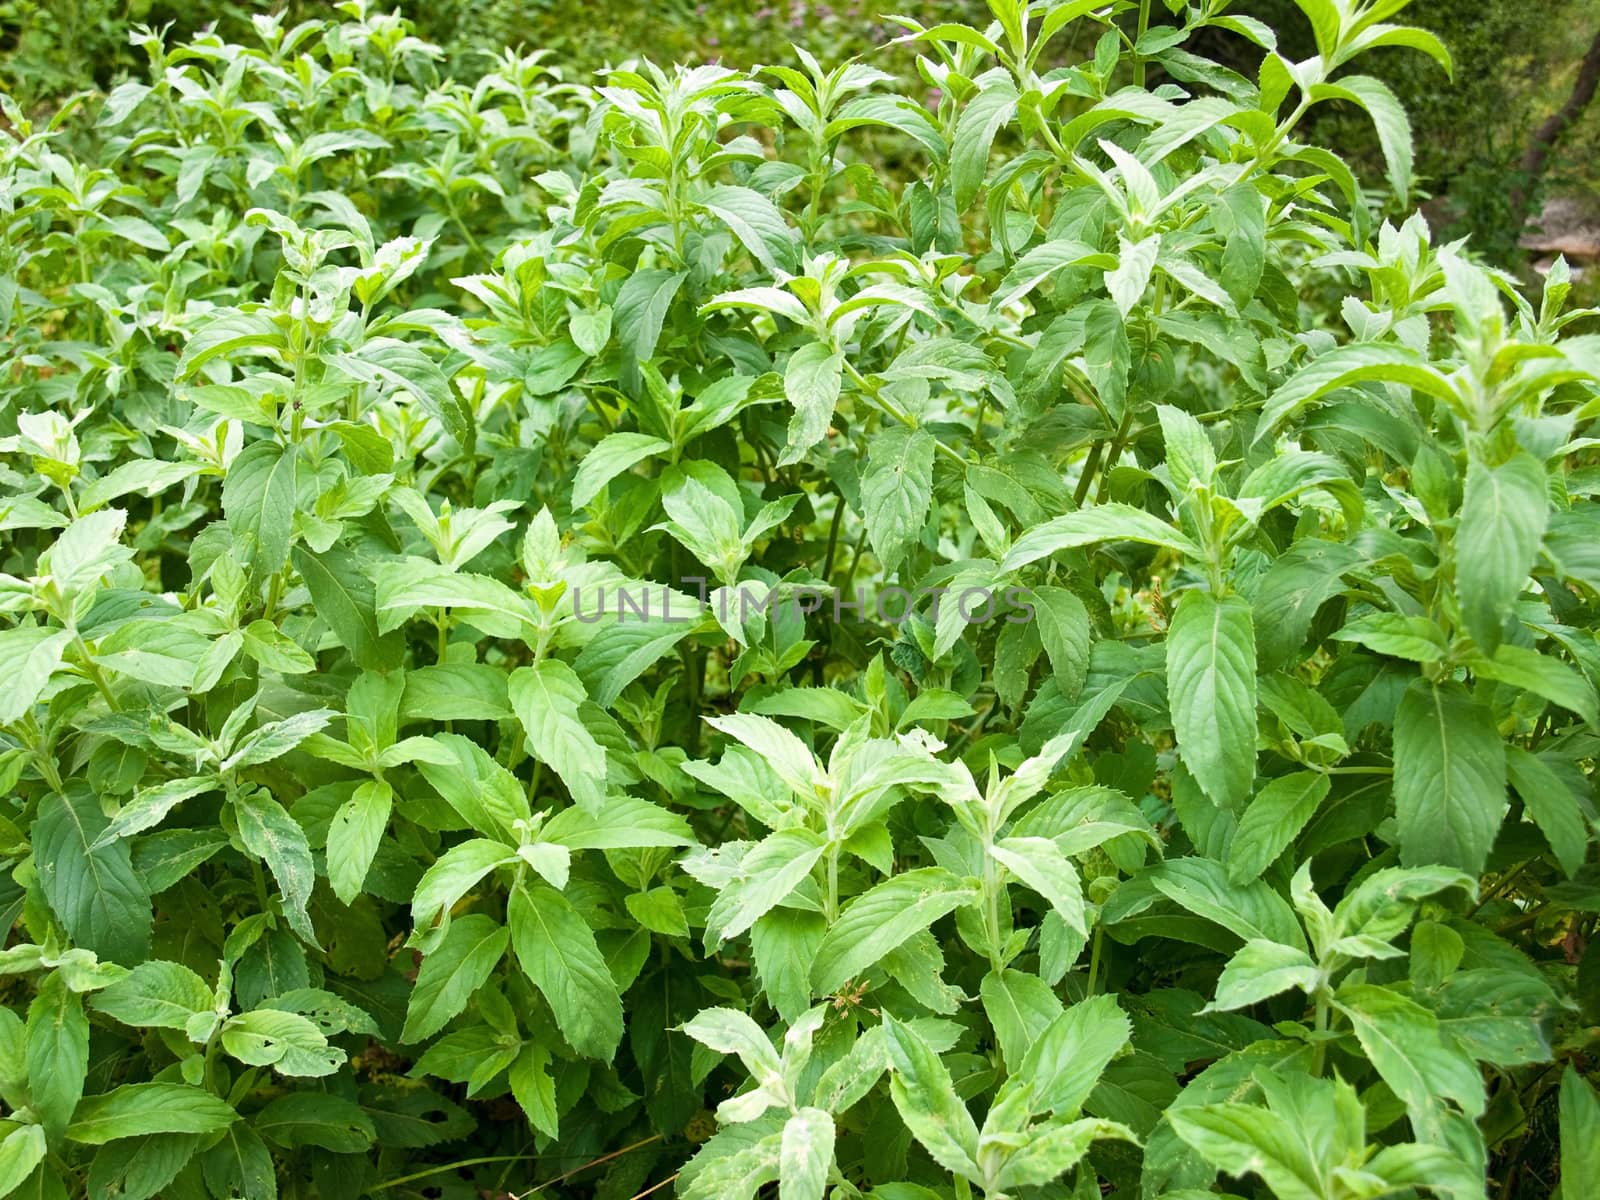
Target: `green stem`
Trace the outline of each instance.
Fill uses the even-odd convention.
[[[1140,0],[1140,5],[1135,42],[1135,47],[1143,39],[1149,28],[1151,0]],[[1146,86],[1146,61],[1135,49],[1133,67],[1133,85],[1141,89]]]
[[[1097,922],[1092,938],[1091,956],[1088,971],[1088,977],[1086,987],[1086,996],[1096,995],[1098,970],[1102,951],[1103,937],[1103,927]]]
[[[919,428],[918,424],[882,394],[882,388],[867,379],[846,359],[844,363],[845,370],[857,387],[874,407],[906,427],[912,429]],[[964,466],[965,462],[960,453],[937,439],[933,439],[935,449],[953,461]]]
[[[844,497],[840,495],[831,521],[821,576],[825,585],[830,579],[839,535],[846,504]]]
[[[109,684],[79,632],[74,631],[74,644],[82,658],[86,674],[95,685],[112,711],[120,711],[120,705],[110,688]]]
[[[1096,440],[1091,447],[1074,493],[1074,506],[1081,508],[1088,495],[1091,486],[1097,473],[1104,450],[1104,441]]]
[[[1000,931],[999,904],[1000,882],[991,857],[986,857],[983,885],[985,906],[984,910],[985,930],[991,968],[997,976],[1003,971],[1005,964],[1003,960]]]
[[[57,795],[64,795],[64,782],[55,764],[49,748],[41,737],[39,742],[31,747],[35,767],[50,789]]]
[[[481,1157],[458,1161],[429,1168],[424,1170],[371,1185],[367,1190],[375,1192],[398,1187],[427,1178],[460,1170],[467,1167],[517,1162],[535,1159],[538,1155],[524,1154],[518,1155]]]
[[[1329,1025],[1329,997],[1326,988],[1319,988],[1317,993],[1314,1023],[1314,1030],[1318,1035],[1327,1033]],[[1319,1077],[1323,1074],[1326,1058],[1326,1041],[1319,1037],[1314,1044],[1314,1053],[1312,1071],[1313,1075]]]
[[[281,570],[274,573],[269,582],[268,591],[263,611],[263,619],[269,622],[274,620],[278,604],[282,595],[284,583],[283,573]]]
[[[830,926],[837,920],[839,907],[839,893],[838,868],[839,846],[831,837],[826,854],[824,913],[826,922]]]
[[[1097,503],[1105,503],[1108,497],[1111,481],[1111,475],[1125,449],[1130,430],[1132,413],[1131,406],[1125,408],[1123,415],[1104,461],[1100,475],[1100,481],[1096,496]]]

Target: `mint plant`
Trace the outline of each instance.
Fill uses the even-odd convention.
[[[899,39],[873,62],[795,58],[754,71],[633,61],[589,82],[519,49],[465,71],[396,16],[350,0],[319,20],[256,16],[251,41],[134,32],[149,75],[35,115],[8,101],[0,162],[0,328],[11,350],[0,383],[0,857],[1,1195],[72,1199],[548,1196],[928,1200],[1229,1196],[1308,1200],[1585,1196],[1597,1177],[1595,766],[1600,740],[1600,510],[1594,505],[1600,350],[1560,263],[1534,296],[1411,216],[1412,142],[1404,111],[1361,60],[1379,48],[1451,60],[1434,35],[1400,23],[1406,0],[1298,0],[1319,53],[1291,63],[1268,26],[1226,0],[990,0],[988,26],[898,20]],[[1388,166],[1380,189],[1298,134],[1308,111],[1336,103],[1372,119]],[[1220,38],[1256,47],[1253,78],[1205,57]]]

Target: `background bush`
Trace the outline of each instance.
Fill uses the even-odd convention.
[[[1470,235],[1481,253],[1509,268],[1526,266],[1518,242],[1542,198],[1569,197],[1578,213],[1600,228],[1599,120],[1588,112],[1562,140],[1546,175],[1532,185],[1531,211],[1518,211],[1512,201],[1522,157],[1536,128],[1566,100],[1584,52],[1600,31],[1600,0],[1483,0],[1417,0],[1407,19],[1442,36],[1458,63],[1452,80],[1434,63],[1410,59],[1404,50],[1378,50],[1367,68],[1393,88],[1416,128],[1417,173],[1425,193],[1441,199],[1428,210],[1441,238]],[[608,0],[573,5],[563,0],[442,0],[399,4],[423,38],[444,46],[451,69],[471,74],[483,54],[516,44],[548,49],[572,79],[643,53],[660,61],[720,61],[743,67],[786,60],[791,43],[801,42],[826,59],[877,52],[877,59],[907,64],[908,57],[880,49],[898,30],[869,4],[742,0],[670,0],[648,5]],[[0,4],[1,80],[27,105],[91,85],[106,88],[138,64],[125,43],[130,23],[170,24],[178,37],[213,24],[236,35],[250,12],[283,11],[289,22],[319,15],[319,6],[268,0],[210,0],[179,4],[153,0],[3,0]],[[1336,106],[1316,115],[1316,135],[1371,173],[1381,167],[1381,153],[1368,120]],[[1313,52],[1309,31],[1293,0],[1255,0],[1248,9],[1284,35],[1286,51],[1299,58]],[[892,10],[919,19],[983,22],[985,6],[972,0],[902,5]],[[1204,50],[1237,67],[1253,69],[1255,50],[1223,35],[1202,40]]]

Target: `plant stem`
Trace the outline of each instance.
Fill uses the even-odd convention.
[[[1111,473],[1115,468],[1126,446],[1130,430],[1132,413],[1131,406],[1125,406],[1123,415],[1112,441],[1109,452],[1106,456],[1100,474],[1100,481],[1096,496],[1097,503],[1105,503],[1108,497],[1111,481]]]
[[[846,372],[871,405],[909,429],[921,428],[917,423],[882,394],[881,386],[873,383],[865,377],[846,358],[844,365]],[[936,450],[957,463],[965,466],[965,460],[958,451],[935,438],[934,445]]]
[[[1097,473],[1104,448],[1104,443],[1098,439],[1092,444],[1074,492],[1074,505],[1081,508]]]
[[[831,837],[826,854],[824,913],[826,922],[831,926],[838,917],[838,895],[839,891],[838,870],[839,846]]]
[[[74,644],[82,658],[86,674],[95,685],[112,711],[120,711],[120,706],[103,673],[95,661],[80,633],[74,630]]]
[[[1000,932],[999,910],[1000,882],[993,857],[985,849],[983,886],[984,892],[984,911],[985,931],[991,967],[997,976],[1004,970]],[[992,845],[994,834],[992,828],[987,835]]]
[[[1326,988],[1319,988],[1317,992],[1314,1021],[1314,1032],[1320,1035],[1328,1032],[1329,1022],[1329,997]],[[1314,1044],[1312,1075],[1319,1077],[1323,1074],[1326,1058],[1326,1041],[1319,1037]]]
[[[1135,47],[1143,39],[1149,28],[1151,0],[1140,0],[1140,5],[1135,42]],[[1136,49],[1134,53],[1133,72],[1133,85],[1141,89],[1146,86],[1146,63],[1144,57]]]

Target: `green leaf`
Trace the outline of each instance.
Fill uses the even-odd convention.
[[[948,871],[930,866],[888,878],[850,903],[826,934],[813,962],[811,976],[815,993],[830,994],[880,960],[885,954],[954,909],[975,899],[977,893]]]
[[[1515,645],[1501,644],[1491,660],[1479,658],[1472,661],[1471,668],[1479,677],[1491,679],[1520,688],[1575,713],[1592,727],[1600,726],[1600,703],[1593,685],[1575,670],[1553,657]]]
[[[1008,1188],[1045,1185],[1054,1181],[1078,1164],[1094,1141],[1107,1138],[1138,1142],[1132,1130],[1114,1121],[1088,1119],[1075,1121],[1050,1121],[1030,1130],[1026,1144],[1009,1155],[997,1181],[999,1186]]]
[[[309,945],[320,948],[307,909],[315,879],[314,865],[305,832],[280,804],[262,791],[253,791],[235,796],[233,809],[238,821],[240,838],[248,852],[265,862],[272,872],[282,895],[284,916],[295,933]]]
[[[810,967],[825,934],[826,924],[821,914],[779,907],[770,911],[755,922],[750,931],[751,948],[762,988],[774,1009],[787,1021],[793,1022],[807,1009],[811,1002]]]
[[[263,1008],[230,1018],[222,1027],[220,1041],[227,1053],[249,1066],[272,1066],[280,1075],[320,1077],[333,1074],[346,1058],[344,1051],[330,1046],[326,1037],[310,1020],[300,1014]]]
[[[1352,1167],[1362,1152],[1363,1110],[1355,1089],[1342,1080],[1322,1080],[1304,1076],[1278,1077],[1264,1068],[1257,1071],[1253,1080],[1267,1095],[1269,1108],[1230,1101],[1174,1107],[1167,1115],[1173,1129],[1213,1167],[1237,1176],[1257,1174],[1280,1200],[1319,1200],[1337,1193],[1334,1171]]]
[[[706,209],[727,225],[752,256],[770,273],[781,271],[792,272],[796,264],[795,237],[777,206],[763,195],[747,187],[716,185],[707,192],[701,202]]]
[[[1464,623],[1483,653],[1492,654],[1500,645],[1508,612],[1526,585],[1545,532],[1549,509],[1545,469],[1532,455],[1520,451],[1498,467],[1488,467],[1475,458],[1468,467],[1463,500],[1455,534],[1456,590]]]
[[[579,718],[579,706],[588,699],[582,682],[569,666],[549,658],[532,667],[518,669],[511,674],[508,685],[508,699],[524,729],[532,753],[554,771],[579,805],[593,812],[603,807],[606,782],[606,753]]]
[[[743,933],[759,918],[787,898],[808,875],[823,853],[826,844],[819,835],[803,829],[790,829],[771,834],[746,854],[740,862],[736,877],[720,891],[705,918],[705,941],[709,950]]]
[[[0,725],[7,725],[16,721],[32,708],[62,660],[63,653],[73,640],[70,631],[42,626],[24,626],[0,632],[0,670],[9,685],[0,696]]]
[[[1256,703],[1256,654],[1250,606],[1237,596],[1219,599],[1207,592],[1190,590],[1181,597],[1167,633],[1167,685],[1174,726],[1184,763],[1206,794],[1224,808],[1237,808],[1249,793],[1255,773]]]
[[[206,1183],[213,1193],[240,1197],[244,1200],[278,1200],[276,1173],[270,1152],[251,1126],[243,1122],[230,1125],[223,1133],[219,1141],[201,1156],[201,1167]]]
[[[1009,82],[996,81],[989,84],[968,101],[957,121],[950,148],[950,174],[957,210],[964,210],[971,206],[984,182],[991,148],[999,130],[1011,120],[1017,101],[1016,91]]]
[[[949,1072],[939,1057],[912,1027],[886,1015],[883,1024],[890,1068],[890,1092],[893,1103],[910,1132],[937,1163],[946,1170],[973,1180],[980,1180],[978,1130],[970,1114],[957,1095]]]
[[[717,1007],[699,1011],[682,1029],[689,1036],[721,1054],[735,1054],[752,1077],[763,1086],[775,1081],[781,1083],[783,1070],[777,1051],[759,1025],[744,1012],[724,1007]]]
[[[529,820],[531,813],[524,785],[473,741],[459,734],[445,732],[430,739],[435,753],[419,760],[416,765],[423,776],[475,833],[509,844],[518,843],[517,822]]]
[[[0,1142],[0,1197],[9,1196],[32,1174],[47,1152],[47,1139],[44,1127],[39,1125],[21,1125],[13,1128]]]
[[[140,964],[127,974],[97,993],[91,1001],[92,1007],[129,1026],[184,1029],[193,1014],[211,1010],[215,1004],[212,989],[199,975],[180,963],[164,961],[148,961]]]
[[[262,351],[282,349],[286,338],[267,311],[248,313],[225,309],[211,315],[190,334],[176,368],[176,377],[181,380],[191,379],[204,364],[218,357],[232,357],[239,351],[247,349]]]
[[[1416,389],[1447,402],[1455,402],[1458,398],[1446,377],[1414,351],[1396,344],[1360,343],[1337,348],[1324,354],[1302,369],[1271,395],[1264,405],[1256,427],[1255,442],[1259,443],[1273,434],[1280,425],[1309,405],[1336,391],[1369,381],[1382,381]]]
[[[1092,627],[1090,616],[1082,601],[1068,589],[1057,587],[1040,587],[1032,589],[1034,616],[1042,646],[1049,660],[1057,685],[1063,696],[1076,697],[1081,690],[1090,666]]]
[[[96,845],[109,825],[95,796],[73,787],[65,794],[44,797],[32,833],[35,868],[46,900],[76,944],[108,960],[133,966],[148,956],[152,919],[151,901],[144,884],[135,871],[126,842]]]
[[[1332,636],[1336,640],[1357,643],[1378,654],[1426,664],[1442,661],[1449,651],[1444,634],[1435,621],[1425,617],[1383,612],[1370,614],[1350,622]]]
[[[615,1052],[623,1033],[622,1009],[616,985],[595,942],[591,928],[560,893],[545,885],[534,883],[520,886],[512,890],[507,912],[513,950],[522,969],[547,1000],[564,1037],[581,1054],[608,1061]]]
[[[823,137],[830,141],[854,128],[872,126],[896,129],[916,140],[936,159],[943,159],[948,151],[944,138],[925,110],[907,97],[876,94],[858,97],[847,104],[826,126]]]
[[[673,937],[689,937],[689,929],[679,894],[666,885],[628,894],[625,898],[625,906],[630,916],[645,930]]]
[[[1050,1111],[1069,1118],[1077,1115],[1111,1059],[1119,1053],[1131,1035],[1131,1024],[1112,995],[1098,995],[1077,1003],[1053,1020],[1030,1046],[1015,1077],[1030,1086],[1034,1111]]]
[[[1334,998],[1337,1008],[1349,1019],[1365,1053],[1382,1078],[1405,1104],[1421,1140],[1437,1141],[1445,1110],[1444,1100],[1454,1101],[1469,1117],[1481,1116],[1485,1105],[1484,1084],[1476,1065],[1449,1036],[1441,1032],[1434,1014],[1396,992],[1376,985],[1345,983]]]
[[[713,1135],[684,1169],[679,1179],[679,1196],[685,1200],[752,1200],[763,1187],[780,1177],[781,1129],[772,1123],[757,1121],[723,1128]]]
[[[1491,712],[1458,684],[1416,680],[1404,691],[1394,718],[1394,793],[1402,860],[1409,865],[1439,864],[1481,874],[1507,808],[1505,747]]]
[[[919,540],[929,512],[932,496],[935,440],[927,431],[896,426],[878,433],[869,445],[868,464],[861,481],[861,501],[868,536],[874,552],[886,571],[896,570]]]
[[[1560,1200],[1581,1200],[1581,1189],[1585,1181],[1600,1178],[1600,1096],[1569,1063],[1563,1074],[1559,1094],[1559,1110],[1561,1189]]]
[[[999,286],[990,303],[997,310],[1008,308],[1027,295],[1057,272],[1077,266],[1098,266],[1103,269],[1116,264],[1114,259],[1081,242],[1069,239],[1055,239],[1036,246],[1018,259]]]
[[[464,1010],[474,993],[487,980],[509,945],[510,931],[489,916],[474,913],[454,919],[439,944],[424,957],[408,999],[402,1041],[412,1043],[428,1039]]]
[[[1168,405],[1158,405],[1156,409],[1160,423],[1165,451],[1166,466],[1179,495],[1187,494],[1195,486],[1208,488],[1213,485],[1217,467],[1216,453],[1209,436],[1202,425],[1192,415]]]
[[[694,630],[695,621],[686,612],[645,620],[633,619],[631,615],[604,626],[580,653],[573,664],[574,670],[596,704],[603,708],[610,708],[628,685],[670,652]]]
[[[85,1097],[79,1104],[66,1134],[69,1139],[83,1144],[100,1145],[122,1138],[162,1133],[208,1134],[224,1129],[238,1119],[238,1115],[228,1103],[198,1088],[182,1084],[152,1082],[125,1084],[105,1094]]]
[[[89,1061],[89,1027],[79,995],[67,989],[64,973],[57,971],[45,977],[28,1009],[26,1040],[26,1073],[33,1111],[53,1139],[66,1129],[83,1092]]]
[[[993,1028],[1008,1071],[1015,1076],[1029,1049],[1050,1024],[1063,1012],[1062,1004],[1049,985],[1037,976],[1011,969],[999,972],[991,971],[985,975],[979,989],[983,1006]]]
[[[191,1160],[201,1139],[199,1135],[165,1133],[120,1140],[105,1147],[94,1155],[88,1174],[88,1195],[96,1200],[105,1197],[114,1197],[118,1200],[147,1200],[160,1195]]]
[[[1201,557],[1199,549],[1176,529],[1142,509],[1114,502],[1066,514],[1028,531],[1019,537],[1001,564],[1001,573],[1010,572],[1058,552],[1104,542],[1130,541],[1169,548],[1186,555]]]
[[[726,716],[705,718],[707,724],[737,741],[755,753],[798,796],[807,800],[818,795],[823,777],[810,751],[797,736],[775,721],[751,714],[736,713]]]
[[[554,1082],[549,1073],[551,1058],[549,1051],[536,1043],[525,1043],[506,1073],[513,1095],[534,1128],[552,1138],[557,1137],[559,1131],[558,1104]]]
[[[324,708],[295,713],[279,721],[266,723],[248,734],[238,742],[233,752],[219,764],[219,771],[226,772],[273,761],[300,746],[305,740],[325,727],[336,714],[333,710]]]
[[[1251,939],[1229,961],[1218,980],[1214,998],[1201,1012],[1223,1011],[1245,1007],[1294,988],[1311,993],[1320,985],[1321,976],[1311,958],[1301,949],[1262,939]]]
[[[342,1096],[309,1091],[300,1091],[277,1097],[262,1108],[251,1120],[251,1127],[263,1139],[286,1149],[317,1147],[338,1154],[354,1154],[367,1150],[376,1139],[376,1131],[371,1117],[356,1103]]]
[[[1119,236],[1119,266],[1105,274],[1106,287],[1124,319],[1138,305],[1149,283],[1161,243],[1160,234],[1154,234],[1134,244]]]
[[[476,426],[473,409],[455,389],[441,367],[418,346],[389,337],[368,338],[357,352],[327,354],[326,361],[345,375],[369,384],[382,385],[411,395],[456,443],[463,453],[471,455],[475,450]]]
[[[1260,938],[1302,949],[1306,948],[1300,925],[1288,903],[1266,883],[1256,880],[1242,886],[1232,883],[1225,868],[1220,863],[1197,856],[1170,859],[1147,871],[1145,876],[1159,892],[1191,912],[1224,927],[1244,941]]]
[[[239,559],[248,566],[254,581],[266,580],[287,564],[298,492],[298,450],[292,446],[286,450],[275,442],[261,441],[246,447],[230,465],[223,489],[223,508]]]
[[[315,660],[297,643],[281,632],[267,620],[255,620],[243,630],[243,649],[266,669],[284,674],[302,674],[315,670]]]
[[[431,865],[418,882],[412,901],[413,917],[417,932],[412,941],[434,941],[428,935],[440,932],[449,925],[451,909],[486,875],[498,867],[518,861],[514,849],[503,843],[487,839],[471,839],[450,848]]]
[[[341,901],[349,905],[360,894],[388,823],[394,795],[388,784],[377,781],[369,781],[358,786],[352,796],[335,814],[328,828],[327,853],[327,871],[330,884]]]
[[[570,502],[574,509],[585,507],[614,479],[645,459],[671,450],[671,442],[641,433],[622,432],[608,435],[586,453],[573,480]]]
[[[796,463],[827,434],[841,390],[845,357],[825,343],[813,342],[802,346],[790,356],[784,372],[784,392],[794,411],[788,429],[787,445],[779,461],[780,466]]]
[[[615,328],[627,362],[635,369],[653,357],[661,334],[666,314],[686,277],[686,272],[653,269],[638,271],[629,276],[619,292],[613,306]]]
[[[1508,746],[1506,753],[1509,779],[1529,814],[1544,835],[1564,873],[1570,878],[1578,872],[1586,856],[1588,835],[1578,799],[1566,781],[1540,757],[1519,747]]]
[[[1328,796],[1331,786],[1330,777],[1319,772],[1302,770],[1271,780],[1262,787],[1242,816],[1228,848],[1227,864],[1229,879],[1236,884],[1244,884],[1256,878],[1283,853]]]
[[[1404,108],[1389,87],[1377,78],[1360,75],[1343,75],[1334,83],[1322,83],[1313,87],[1309,93],[1311,100],[1342,99],[1356,104],[1367,112],[1374,124],[1395,198],[1401,206],[1409,205],[1413,178],[1414,147],[1411,126]]]
[[[1052,839],[1036,837],[1007,837],[990,847],[991,854],[1015,876],[1046,899],[1067,925],[1081,936],[1087,936],[1087,919],[1081,884],[1077,870]]]
[[[358,668],[382,671],[398,666],[404,654],[405,643],[401,634],[381,632],[376,615],[373,584],[354,555],[337,546],[318,553],[297,545],[292,552],[293,564],[309,591],[315,611],[349,653]]]
[[[629,795],[618,793],[607,797],[600,811],[593,814],[577,807],[570,807],[557,813],[546,822],[541,833],[542,840],[574,849],[615,849],[686,846],[694,844],[695,838],[683,818],[663,808]]]
[[[780,1153],[779,1200],[822,1200],[833,1163],[835,1131],[833,1119],[827,1112],[815,1107],[802,1107],[783,1126]]]

